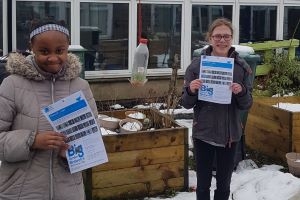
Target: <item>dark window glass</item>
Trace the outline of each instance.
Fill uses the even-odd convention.
[[[148,68],[153,69],[172,67],[168,65],[169,59],[173,60],[173,56],[176,54],[181,56],[181,23],[182,9],[181,5],[151,4],[142,4],[142,36],[148,39],[149,57],[149,61]],[[139,13],[137,16],[137,20],[139,20]]]
[[[207,44],[206,39],[206,34],[208,30],[209,25],[217,18],[222,17],[232,20],[232,6],[230,5],[223,5],[225,6],[219,5],[193,5],[192,10],[192,28],[191,43],[192,41],[191,48],[191,52],[193,56],[194,49],[195,50],[201,48]]]
[[[275,40],[276,38],[277,15],[277,10],[276,6],[241,6],[240,9],[240,25],[239,23],[240,31],[239,37],[240,39],[239,43],[250,42],[258,42],[262,41]]]
[[[85,54],[85,65],[86,71],[101,70],[121,70],[128,69],[128,44],[129,32],[128,34],[129,26],[129,5],[124,3],[80,3],[80,44],[87,50]]]
[[[2,18],[3,14],[3,0],[0,0],[0,25],[1,23],[0,30],[0,39],[1,37],[0,44],[0,56],[4,55],[3,54],[3,16]]]
[[[28,49],[29,36],[31,27],[33,23],[34,23],[38,20],[52,19],[57,20],[64,22],[69,29],[70,21],[70,3],[64,2],[27,2],[17,1],[16,6],[16,11],[17,15],[16,19],[17,43],[17,49],[23,51]]]
[[[292,6],[294,7],[285,7],[284,12],[284,20],[283,35],[283,39],[287,39],[296,38],[296,39],[300,40],[300,24],[297,23],[299,23],[300,17],[300,7]],[[296,48],[296,55],[299,59],[300,57],[300,47]],[[298,25],[298,28],[297,26]]]

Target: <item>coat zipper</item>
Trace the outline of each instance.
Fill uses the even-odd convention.
[[[49,169],[50,177],[50,189],[49,187],[50,191],[49,200],[53,200],[53,189],[54,191],[53,186],[54,188],[53,183],[53,150],[51,150],[50,155],[50,161],[49,165],[50,165]],[[51,98],[53,104],[54,102],[54,89],[55,77],[53,77],[51,83]]]
[[[227,105],[227,124],[228,138],[228,147],[231,148],[232,139],[231,134],[230,126],[231,126],[230,116],[230,112],[229,114],[230,110],[229,105]]]

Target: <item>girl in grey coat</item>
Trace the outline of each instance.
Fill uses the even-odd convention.
[[[214,194],[214,200],[228,200],[230,192],[230,187],[231,177],[234,166],[234,160],[237,143],[241,138],[242,132],[240,117],[240,110],[245,110],[250,108],[252,104],[251,88],[248,76],[251,70],[244,60],[239,57],[232,45],[232,37],[233,31],[231,22],[226,19],[221,18],[214,21],[210,27],[207,36],[210,46],[202,52],[203,55],[212,56],[217,56],[234,58],[233,84],[230,87],[232,91],[232,96],[231,103],[227,104],[221,104],[200,100],[198,100],[198,91],[202,84],[202,80],[199,79],[200,67],[200,58],[195,59],[186,70],[182,101],[182,105],[186,108],[194,108],[194,113],[193,130],[194,152],[196,160],[197,172],[197,200],[210,200],[210,191],[214,158],[216,158],[217,169],[216,174],[217,188]]]
[[[95,116],[97,116],[97,108],[91,91],[88,82],[80,78],[81,64],[76,56],[68,53],[69,39],[69,33],[66,28],[58,24],[48,22],[43,24],[38,24],[31,33],[30,38],[30,44],[33,55],[25,57],[21,54],[15,53],[10,54],[6,66],[8,71],[11,75],[6,78],[1,85],[0,90],[0,159],[2,162],[0,169],[0,200],[85,200],[83,181],[81,172],[71,174],[68,169],[66,163],[65,152],[68,147],[65,136],[60,133],[54,132],[50,124],[41,112],[42,108],[74,93],[80,90],[83,92]]]

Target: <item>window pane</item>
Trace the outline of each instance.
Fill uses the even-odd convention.
[[[42,20],[49,19],[60,20],[64,22],[69,29],[68,25],[70,25],[70,3],[62,2],[23,2],[17,1],[16,7],[17,19],[16,17],[17,41],[17,49],[23,51],[28,49],[29,36],[29,32],[33,23],[37,20]]]
[[[1,37],[0,44],[0,56],[4,55],[3,54],[3,16],[2,18],[3,14],[2,10],[3,8],[3,2],[4,1],[0,0],[0,25],[1,23],[0,30],[0,39]]]
[[[232,6],[230,5],[224,5],[226,6],[218,5],[193,5],[192,10],[192,29],[191,42],[192,40],[191,48],[191,52],[193,55],[194,50],[201,48],[207,44],[206,39],[206,34],[208,30],[209,25],[217,18],[222,17],[232,20]]]
[[[148,68],[168,68],[168,61],[171,55],[177,54],[181,57],[181,20],[182,10],[181,5],[149,4],[142,4],[142,36],[148,38],[149,56],[149,61]],[[136,19],[139,20],[138,14]]]
[[[240,31],[240,43],[249,42],[256,42],[261,41],[274,40],[276,39],[277,9],[275,6],[241,6],[240,9],[240,25],[239,23]]]
[[[284,16],[284,22],[283,35],[283,39],[288,39],[295,38],[299,40],[300,40],[300,27],[299,23],[297,28],[297,24],[300,18],[300,7],[292,6],[294,7],[285,7]],[[300,47],[296,48],[296,55],[299,59],[300,57]]]
[[[85,65],[86,71],[101,70],[123,70],[128,69],[128,41],[129,35],[128,31],[129,27],[129,5],[124,3],[87,3],[80,3],[80,44],[88,50],[85,54]]]

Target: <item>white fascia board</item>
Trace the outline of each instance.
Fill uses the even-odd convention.
[[[271,3],[276,4],[280,3],[282,1],[280,0],[262,0],[264,1],[260,0],[241,0],[237,1],[241,4],[246,3],[246,4],[257,5],[267,5]]]
[[[209,3],[209,5],[214,4],[220,4],[220,3],[222,4],[227,3],[231,3],[231,4],[235,3],[235,0],[191,0],[191,3],[199,3],[204,4],[205,2],[205,4]]]

